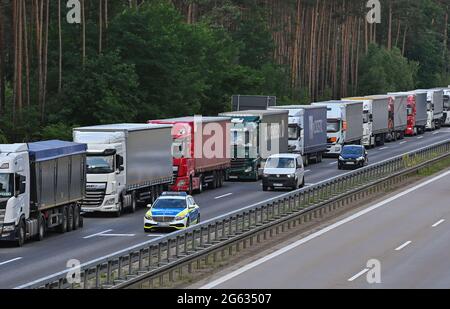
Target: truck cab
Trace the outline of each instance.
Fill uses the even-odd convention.
[[[117,193],[121,191],[125,184],[125,173],[123,163],[124,151],[121,138],[113,133],[79,132],[75,131],[74,136],[74,142],[83,142],[88,144],[88,148],[86,160],[87,166],[87,173],[86,196],[82,204],[82,211],[87,213],[96,211],[105,212],[115,212],[119,211],[120,205],[119,197]]]
[[[231,150],[231,167],[228,171],[227,175],[227,179],[236,179],[245,178],[258,180],[259,176],[258,170],[260,166],[261,160],[258,150],[258,131],[260,122],[260,118],[256,116],[243,116],[234,118],[231,121],[231,126],[230,130],[231,136],[230,144]]]
[[[418,134],[416,123],[417,107],[415,97],[414,95],[410,95],[408,96],[407,107],[407,127],[405,133],[405,134],[409,136],[413,136]]]
[[[446,126],[450,126],[450,85],[449,88],[445,89],[444,90],[444,125]]]
[[[28,218],[30,213],[30,185],[29,181],[30,177],[29,157],[27,144],[14,144],[10,145],[0,145],[0,240],[14,241],[17,237],[17,231],[16,227],[20,224],[21,220]]]

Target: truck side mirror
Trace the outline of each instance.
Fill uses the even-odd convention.
[[[116,167],[119,171],[123,171],[124,169],[123,165],[124,163],[123,157],[121,155],[117,155],[116,158]]]

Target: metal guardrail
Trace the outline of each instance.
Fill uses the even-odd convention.
[[[164,273],[169,273],[169,281],[173,275],[171,270],[196,260],[249,235],[263,231],[278,223],[293,217],[306,214],[316,218],[329,210],[322,207],[331,202],[340,200],[351,193],[357,192],[361,188],[368,188],[372,185],[406,172],[413,170],[450,155],[450,139],[348,173],[321,182],[313,186],[291,192],[247,207],[210,220],[182,231],[178,231],[167,235],[123,250],[115,254],[106,256],[81,265],[79,269],[69,269],[35,282],[17,288],[77,289],[84,288],[127,288],[145,280],[159,276],[162,283]],[[73,283],[67,275],[80,271],[80,281]]]

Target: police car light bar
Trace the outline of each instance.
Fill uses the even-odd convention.
[[[185,192],[164,192],[163,191],[162,196],[186,196],[189,195]]]

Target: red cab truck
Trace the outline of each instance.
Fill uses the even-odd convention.
[[[230,168],[231,162],[229,154],[229,130],[231,123],[231,118],[225,117],[184,117],[162,120],[152,120],[147,123],[154,124],[167,124],[172,125],[172,134],[173,144],[172,148],[173,162],[173,182],[171,186],[171,191],[182,192],[201,192],[206,188],[213,189],[222,186],[227,169]]]

